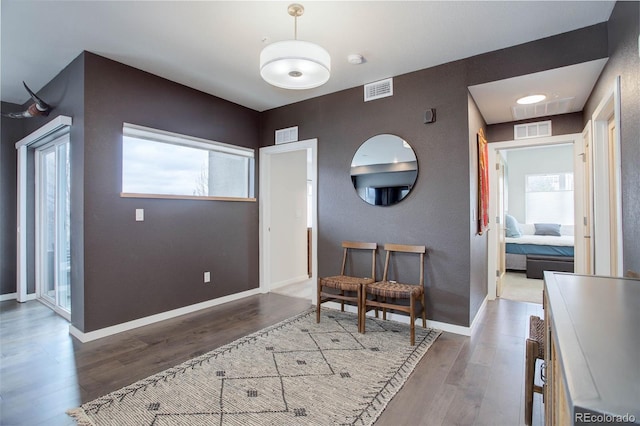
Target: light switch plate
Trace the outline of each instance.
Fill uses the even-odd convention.
[[[138,221],[144,221],[144,209],[136,209],[135,212],[135,220]]]

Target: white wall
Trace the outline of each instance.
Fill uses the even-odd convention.
[[[530,174],[536,174],[562,172],[573,172],[573,145],[557,145],[556,146],[525,148],[508,150],[506,154],[507,166],[507,201],[506,208],[508,213],[516,218],[521,223],[525,223],[525,175]]]

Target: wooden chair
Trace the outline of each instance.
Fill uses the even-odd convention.
[[[344,305],[345,301],[355,303],[358,308],[358,331],[362,333],[361,324],[361,298],[362,285],[375,282],[376,272],[376,261],[377,243],[343,241],[342,243],[343,251],[343,257],[340,275],[325,277],[319,277],[317,285],[317,304],[316,321],[320,323],[320,315],[321,303],[328,301],[335,301],[339,300],[341,304],[341,310],[344,311]],[[363,278],[349,275],[345,275],[347,261],[351,250],[371,250],[371,276]],[[333,289],[333,291],[325,291],[325,289]],[[355,296],[350,293],[355,293]]]
[[[526,341],[525,376],[525,425],[532,425],[533,396],[534,392],[543,394],[543,387],[535,384],[535,379],[536,363],[538,359],[544,360],[544,342],[545,324],[543,320],[536,316],[530,316],[529,338]]]
[[[377,282],[365,285],[362,293],[363,301],[361,302],[362,310],[362,316],[361,321],[363,334],[365,331],[365,315],[369,307],[377,309],[382,307],[383,313],[383,319],[386,320],[386,310],[389,309],[406,312],[410,315],[410,336],[411,345],[415,345],[415,318],[416,302],[421,302],[422,327],[426,329],[426,316],[424,282],[424,258],[426,251],[425,246],[392,244],[385,244],[386,256],[382,281]],[[398,252],[419,254],[420,262],[420,273],[419,284],[405,284],[388,280],[390,257]],[[399,300],[409,299],[409,305],[398,303]],[[373,295],[372,299],[368,299],[368,295]],[[389,302],[390,298],[394,302]]]

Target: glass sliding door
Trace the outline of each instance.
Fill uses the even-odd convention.
[[[36,231],[37,235],[36,256],[36,284],[41,300],[49,305],[69,320],[71,311],[70,274],[70,187],[69,141],[68,136],[64,136],[51,143],[36,150]]]

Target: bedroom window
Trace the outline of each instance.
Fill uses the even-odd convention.
[[[254,200],[254,150],[246,148],[168,132],[125,123],[123,127],[122,174],[122,197],[168,198],[190,198],[236,200]]]
[[[529,174],[525,176],[525,189],[526,193],[525,198],[525,209],[526,223],[556,223],[568,225],[574,225],[574,193],[573,172],[567,172],[565,173]]]

